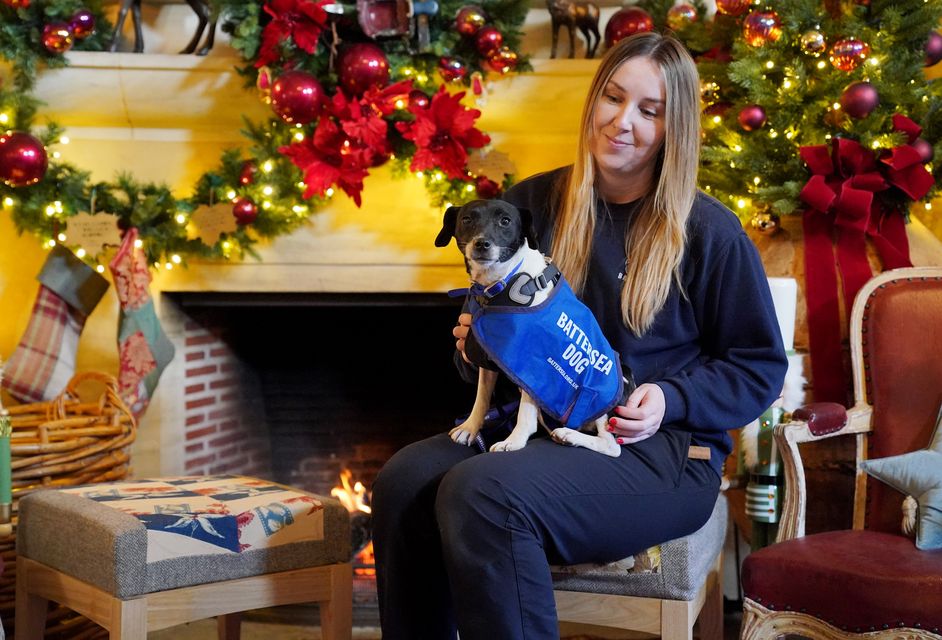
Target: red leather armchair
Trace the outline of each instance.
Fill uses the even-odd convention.
[[[942,268],[916,268],[888,271],[871,280],[858,294],[851,316],[851,347],[853,360],[855,405],[847,412],[839,405],[813,405],[795,412],[793,421],[778,426],[774,433],[785,467],[785,499],[777,543],[749,555],[743,564],[744,616],[741,640],[767,640],[785,634],[797,634],[817,639],[918,639],[942,639],[942,550],[925,551],[917,549],[913,540],[901,534],[903,494],[857,470],[853,529],[804,536],[805,486],[799,444],[847,434],[857,439],[857,461],[893,456],[924,448],[930,443],[942,397]]]

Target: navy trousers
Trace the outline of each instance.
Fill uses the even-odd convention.
[[[549,565],[614,561],[697,530],[709,519],[719,490],[719,478],[707,461],[687,459],[691,434],[665,428],[640,443],[624,446],[620,458],[611,458],[589,450],[562,446],[546,438],[532,439],[522,451],[486,454],[452,442],[445,433],[407,446],[392,457],[375,480],[372,497],[374,545],[383,640],[452,640],[460,629],[461,640],[542,640],[559,638]]]

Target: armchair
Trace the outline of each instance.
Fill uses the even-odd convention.
[[[927,447],[932,437],[942,394],[942,268],[913,268],[888,271],[869,281],[857,295],[851,316],[850,333],[855,405],[847,411],[839,405],[820,403],[795,411],[793,421],[777,426],[774,433],[785,470],[785,496],[777,543],[749,555],[743,564],[744,614],[741,640],[765,640],[785,634],[797,634],[823,640],[852,639],[942,639],[942,550],[918,550],[913,540],[900,533],[904,495],[867,475],[859,466],[864,459],[892,457]],[[853,529],[804,535],[807,496],[799,446],[803,443],[839,436],[855,436],[857,464],[854,505]]]

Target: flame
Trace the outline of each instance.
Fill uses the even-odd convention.
[[[340,480],[342,486],[331,489],[331,495],[341,501],[347,510],[352,513],[359,511],[369,514],[372,510],[368,504],[369,497],[365,488],[361,482],[352,482],[352,472],[348,469],[344,469],[341,473]],[[365,547],[356,554],[354,561],[355,566],[354,571],[355,575],[366,576],[375,576],[375,560],[372,540]]]
[[[375,563],[375,558],[373,550],[373,543],[371,540],[355,557],[356,564],[363,565],[354,568],[354,575],[372,576],[376,576]]]
[[[363,484],[357,480],[351,488],[352,472],[348,469],[344,469],[341,473],[340,480],[343,487],[334,487],[331,491],[332,496],[338,498],[348,511],[352,512],[359,511],[366,513],[371,513],[371,507],[367,504],[368,498],[366,490]]]

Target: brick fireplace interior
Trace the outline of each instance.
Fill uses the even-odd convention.
[[[328,496],[345,468],[369,490],[381,466],[396,450],[415,440],[447,430],[459,414],[470,410],[475,389],[460,380],[451,362],[454,346],[450,333],[459,312],[459,303],[439,294],[242,294],[206,293],[168,294],[185,315],[182,359],[184,363],[185,449],[183,470],[188,474],[239,473],[258,475]],[[379,623],[375,609],[375,586],[369,576],[355,579],[355,624],[368,627]]]

